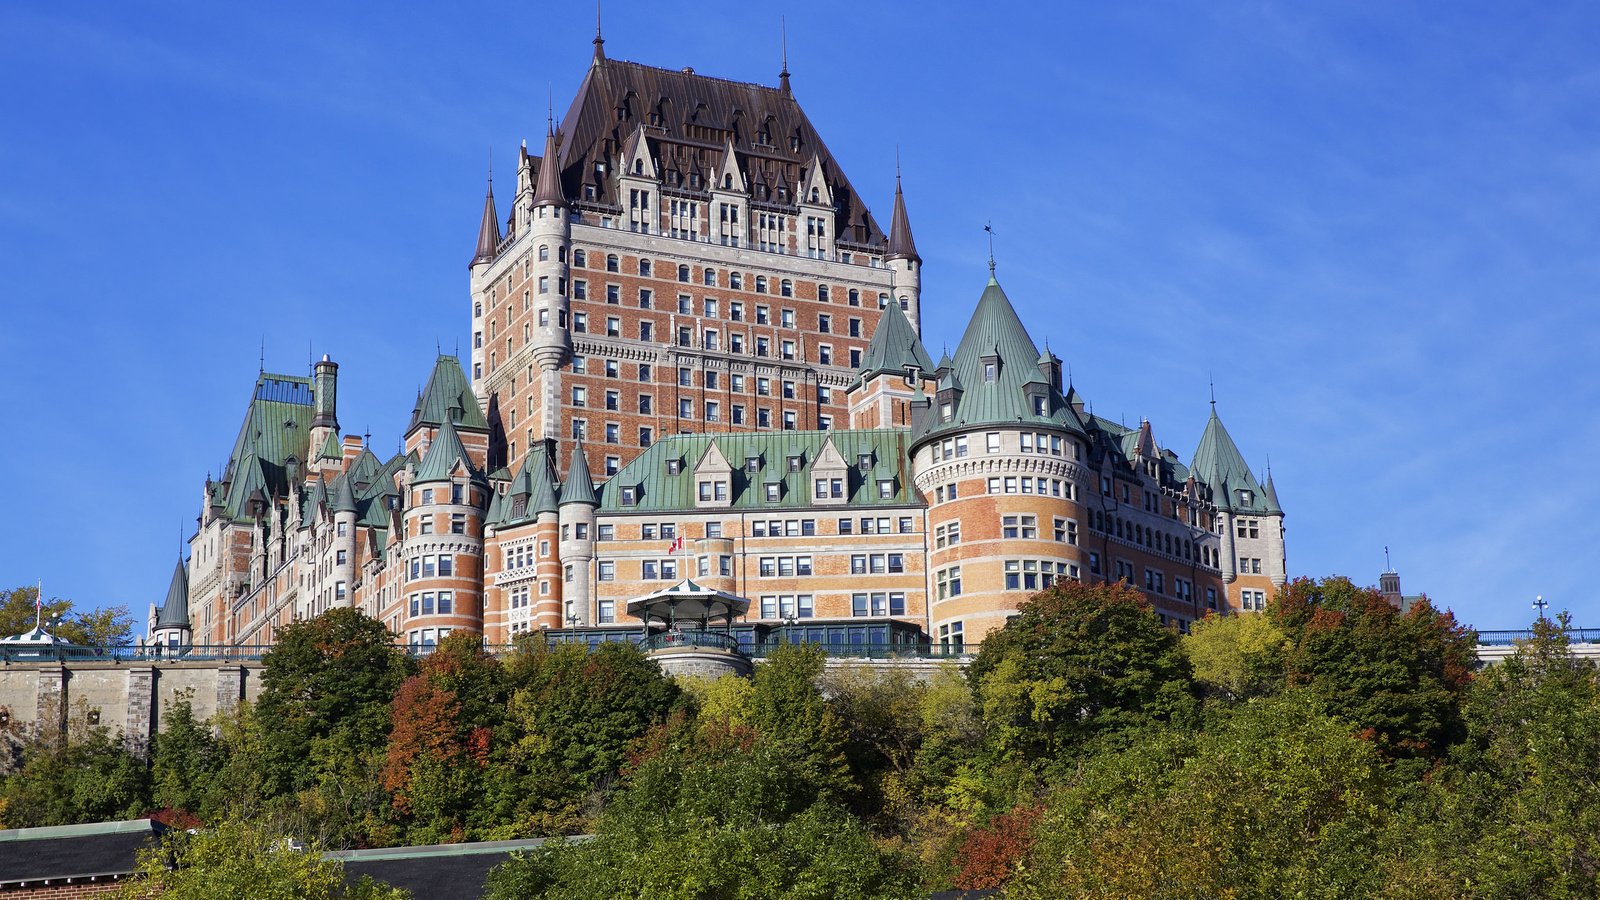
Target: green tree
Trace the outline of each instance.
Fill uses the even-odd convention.
[[[988,635],[968,672],[991,743],[1001,759],[1034,763],[1067,761],[1082,753],[1089,742],[1157,722],[1186,720],[1195,710],[1195,687],[1175,633],[1164,627],[1141,594],[1123,585],[1090,585],[1064,579],[1024,602],[1005,627]]]
[[[1208,616],[1193,624],[1191,633],[1181,638],[1180,645],[1192,668],[1194,678],[1212,692],[1228,700],[1239,700],[1268,695],[1281,690],[1283,682],[1283,654],[1288,642],[1287,636],[1270,617],[1259,615]]]
[[[1464,708],[1466,735],[1396,831],[1405,842],[1417,845],[1390,865],[1406,892],[1414,895],[1505,897],[1571,897],[1600,895],[1600,707],[1600,672],[1592,660],[1575,657],[1569,647],[1569,620],[1541,621],[1511,657],[1482,671],[1469,690]]]
[[[490,876],[488,899],[537,896],[562,900],[645,897],[690,900],[701,898],[897,898],[914,896],[911,879],[899,858],[879,848],[861,821],[830,801],[813,801],[793,784],[811,776],[804,766],[780,749],[780,744],[740,725],[715,736],[680,718],[678,725],[657,730],[651,749],[632,772],[627,787],[604,812],[593,842],[559,845],[504,865]]]
[[[629,745],[665,717],[679,699],[680,689],[633,644],[605,643],[593,649],[570,643],[547,648],[540,642],[528,642],[504,662],[511,694],[507,709],[507,739],[495,752],[513,774],[516,796],[514,810],[507,815],[519,833],[545,834],[576,830],[584,824],[584,808],[603,793],[626,759]]]
[[[1456,623],[1450,612],[1438,612],[1425,602],[1402,614],[1374,589],[1357,587],[1347,578],[1336,576],[1319,581],[1296,578],[1271,601],[1268,613],[1289,638],[1284,653],[1287,684],[1307,687],[1322,699],[1331,713],[1352,722],[1390,759],[1408,761],[1405,770],[1415,776],[1430,766],[1464,733],[1459,706],[1476,664],[1474,634]]]
[[[325,860],[317,850],[298,848],[287,838],[265,829],[231,819],[192,835],[181,832],[170,833],[159,847],[140,852],[138,871],[141,877],[124,881],[118,895],[126,900],[211,900],[222,897],[261,900],[406,900],[410,893],[366,878],[353,885],[347,885],[339,862]]]
[[[30,585],[0,592],[0,637],[15,635],[34,629],[37,620],[36,601],[38,590],[37,586]],[[57,597],[46,600],[43,607],[43,618],[47,622],[57,615],[65,619],[72,613],[72,600]]]
[[[1035,833],[1032,850],[1015,869],[1005,895],[1016,900],[1091,897],[1341,897],[1382,895],[1383,882],[1373,860],[1381,856],[1385,811],[1391,804],[1384,764],[1371,743],[1357,738],[1350,724],[1327,715],[1320,701],[1307,691],[1299,690],[1243,703],[1210,733],[1168,729],[1146,733],[1145,739],[1121,752],[1092,757],[1053,797]]]
[[[207,806],[222,760],[210,727],[194,717],[191,701],[192,691],[185,691],[164,705],[161,729],[154,739],[151,750],[151,800],[155,807],[198,813]]]
[[[390,726],[390,703],[400,684],[410,673],[410,661],[394,644],[394,637],[381,623],[354,609],[333,609],[307,621],[291,623],[279,630],[275,645],[263,658],[262,692],[257,707],[258,716],[272,725],[266,733],[270,758],[266,776],[280,790],[307,788],[339,763],[333,750],[381,750]]]
[[[126,605],[117,605],[80,613],[62,626],[62,636],[87,646],[106,649],[128,646],[133,643],[133,620]]]
[[[819,685],[826,655],[815,645],[783,644],[774,649],[754,672],[750,700],[750,725],[790,762],[796,790],[809,791],[812,798],[843,802],[855,792],[845,753],[847,735],[837,715],[825,699]]]
[[[25,746],[23,767],[0,780],[0,822],[8,829],[130,819],[138,816],[149,808],[149,777],[145,762],[127,749],[120,736],[102,726],[79,726],[64,740],[40,740]]]

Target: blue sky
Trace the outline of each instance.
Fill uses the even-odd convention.
[[[1034,335],[1064,357],[1099,415],[1152,420],[1158,440],[1188,458],[1204,425],[1211,379],[1224,422],[1258,471],[1269,457],[1287,514],[1290,572],[1376,581],[1388,545],[1408,591],[1425,591],[1479,628],[1522,627],[1536,593],[1600,626],[1588,568],[1600,545],[1600,488],[1583,455],[1600,444],[1600,324],[1600,7],[1590,3],[1214,3],[885,5],[818,1],[787,10],[793,89],[858,188],[886,220],[898,144],[913,225],[924,257],[924,337],[933,353],[957,340],[986,277],[984,222],[993,220],[1000,278]],[[377,449],[393,448],[437,343],[448,351],[468,335],[467,272],[491,149],[506,187],[519,140],[541,138],[548,90],[564,110],[590,59],[593,8],[545,3],[390,4],[359,12],[334,4],[20,3],[0,12],[0,357],[7,373],[0,468],[12,475],[0,524],[0,587],[45,580],[46,593],[142,610],[164,594],[182,527],[192,530],[205,474],[225,461],[255,377],[263,334],[267,369],[302,373],[310,350],[341,362],[340,421],[350,433],[370,429]],[[611,0],[604,15],[610,56],[742,80],[776,83],[781,5],[710,2],[678,7]]]

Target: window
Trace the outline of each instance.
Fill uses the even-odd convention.
[[[1009,515],[1002,517],[1002,537],[1010,539],[1037,539],[1036,517],[1032,515]]]
[[[609,272],[619,272],[619,257],[615,254],[607,254],[605,269]]]
[[[677,281],[685,283],[690,282],[690,266],[681,263],[677,268]]]
[[[939,626],[939,635],[941,650],[959,653],[964,652],[964,630],[962,622],[955,622]]]
[[[936,596],[938,600],[944,600],[962,595],[962,577],[961,566],[951,566],[936,572]]]
[[[939,549],[954,545],[960,542],[960,521],[953,521],[946,524],[942,524],[935,527],[935,548]]]

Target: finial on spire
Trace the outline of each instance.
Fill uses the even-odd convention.
[[[992,278],[996,268],[994,253],[994,239],[995,233],[992,227],[992,222],[985,222],[984,231],[989,235],[989,250],[988,267]]]
[[[1214,415],[1215,412],[1216,402],[1214,376],[1212,376],[1209,381],[1210,389],[1210,404]]]
[[[1392,564],[1390,560],[1390,553],[1389,549],[1386,545],[1384,548],[1385,558],[1385,572],[1393,571]]]
[[[598,64],[606,59],[603,47],[604,41],[601,25],[601,0],[596,0],[596,28],[595,37],[593,41],[594,47],[593,63]]]
[[[790,80],[790,73],[787,66],[786,16],[780,16],[782,66],[780,73],[780,89],[783,94],[787,95],[791,93]]]
[[[260,352],[258,360],[258,376],[263,375],[264,373],[264,353],[265,339],[263,334],[260,340]]]

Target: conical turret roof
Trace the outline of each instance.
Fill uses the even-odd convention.
[[[1268,513],[1280,514],[1283,512],[1276,491],[1270,467],[1267,471],[1263,489],[1265,503]]]
[[[543,156],[540,163],[533,202],[536,207],[549,205],[562,206],[567,205],[561,184],[558,147],[555,133],[552,126],[547,129],[547,135]]]
[[[1212,488],[1212,501],[1217,508],[1228,511],[1261,512],[1266,510],[1265,492],[1254,477],[1240,452],[1218,416],[1214,405],[1198,446],[1192,458],[1191,469],[1196,476]],[[1240,491],[1249,492],[1248,501],[1241,501]]]
[[[958,430],[985,424],[1032,424],[1058,427],[1079,435],[1087,434],[1077,415],[1037,366],[1040,353],[1002,288],[992,274],[955,353],[949,372],[938,380],[941,391],[953,388],[962,390],[948,417],[928,417],[928,429],[922,437],[941,431]]]
[[[890,233],[888,238],[886,259],[904,258],[920,261],[920,256],[916,249],[900,183],[899,175],[897,174]]]
[[[474,265],[492,260],[501,239],[491,180],[486,193],[476,250],[471,262]]]
[[[415,479],[416,483],[449,481],[458,461],[468,472],[472,470],[471,461],[451,421],[447,418],[440,427],[416,471]]]
[[[336,478],[337,485],[335,491],[333,509],[334,513],[358,513],[358,509],[350,475],[347,473]]]
[[[440,426],[448,420],[458,429],[488,431],[488,425],[458,358],[451,355],[439,355],[424,389],[417,401],[407,434],[423,425]],[[460,410],[452,416],[451,409]]]
[[[561,506],[577,503],[598,506],[598,501],[593,481],[582,446],[580,443],[574,450],[566,481],[563,483],[559,502]]]
[[[186,568],[181,558],[177,563],[165,600],[157,612],[156,627],[177,627],[190,628],[188,605],[188,584]]]
[[[879,374],[905,374],[914,367],[924,374],[932,374],[935,367],[919,337],[896,300],[887,303],[874,332],[857,374],[857,384]]]

